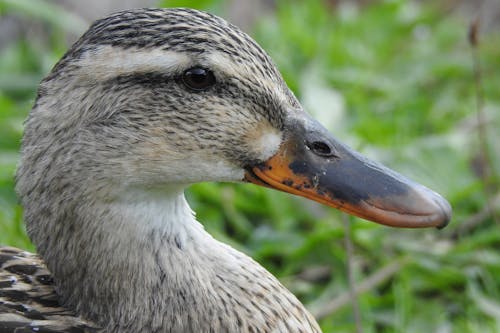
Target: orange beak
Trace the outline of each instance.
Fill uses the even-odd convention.
[[[436,227],[441,228],[447,225],[451,216],[451,207],[443,197],[422,185],[413,182],[385,167],[369,160],[337,141],[319,123],[309,119],[302,120],[294,119],[285,126],[284,139],[278,151],[267,161],[248,167],[245,176],[246,181],[298,195],[341,210],[347,213],[382,224],[397,227],[419,228],[424,227]]]

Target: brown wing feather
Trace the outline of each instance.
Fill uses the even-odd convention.
[[[91,323],[87,322],[61,306],[54,288],[52,277],[42,260],[37,255],[11,247],[0,247],[0,332],[20,333],[24,332],[63,333],[67,332],[76,333],[96,332],[98,331]]]

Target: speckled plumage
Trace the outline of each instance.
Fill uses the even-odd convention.
[[[78,317],[71,311],[61,306],[54,289],[52,277],[41,259],[34,254],[14,248],[2,247],[0,251],[0,332],[65,332],[80,333],[97,331],[92,324]]]
[[[188,9],[141,9],[118,13],[96,22],[66,54],[41,84],[36,102],[26,123],[21,160],[17,175],[17,190],[24,207],[28,232],[55,283],[22,282],[10,283],[24,278],[23,272],[8,271],[16,259],[47,274],[40,258],[29,254],[6,250],[2,254],[4,271],[0,275],[0,311],[8,310],[8,318],[0,316],[0,321],[16,320],[22,333],[35,322],[24,309],[11,304],[31,304],[26,298],[42,290],[54,300],[57,294],[56,315],[41,309],[46,320],[53,318],[60,326],[56,327],[45,322],[36,322],[42,332],[92,332],[94,327],[106,332],[320,332],[318,325],[300,302],[269,273],[249,257],[212,238],[195,219],[184,198],[183,189],[191,183],[203,181],[242,181],[245,165],[269,158],[278,147],[284,120],[301,112],[299,104],[264,51],[249,37],[235,27],[212,15]],[[217,85],[201,92],[190,92],[181,82],[182,71],[194,66],[210,67],[217,79]],[[19,300],[7,291],[16,286],[27,289]],[[69,319],[62,321],[60,311]]]

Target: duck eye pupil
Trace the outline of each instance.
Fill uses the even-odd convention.
[[[182,78],[184,84],[190,89],[196,91],[201,91],[206,89],[210,87],[215,84],[215,77],[212,71],[199,67],[196,67],[189,69],[184,72]]]

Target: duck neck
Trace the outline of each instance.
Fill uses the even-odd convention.
[[[250,258],[228,246],[213,239],[195,219],[184,197],[182,187],[168,191],[144,190],[120,191],[121,195],[117,199],[90,203],[84,200],[68,213],[63,214],[52,223],[47,219],[39,219],[37,224],[30,224],[30,234],[38,244],[43,245],[39,249],[54,277],[57,290],[64,305],[85,319],[92,321],[109,333],[166,332],[204,332],[208,330],[218,332],[255,331],[269,332],[281,331],[320,331],[313,319],[296,298],[291,294],[270,274]]]
[[[184,277],[184,267],[195,261],[199,251],[207,251],[217,243],[196,220],[184,196],[183,187],[166,190],[131,190],[123,192],[117,199],[106,202],[99,202],[76,209],[74,217],[59,223],[60,227],[56,232],[60,241],[52,243],[52,248],[43,250],[42,254],[54,276],[57,290],[66,306],[73,309],[84,318],[95,322],[111,331],[129,332],[131,327],[136,332],[150,326],[155,317],[161,318],[164,313],[173,310],[162,308],[168,306],[178,290],[187,290],[186,285],[196,286],[198,281],[192,281],[194,277]]]

